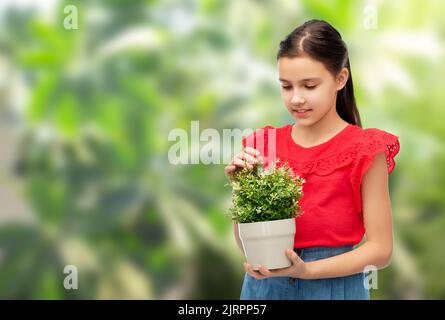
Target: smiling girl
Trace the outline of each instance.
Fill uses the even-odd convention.
[[[262,266],[256,272],[247,261],[244,266],[246,272],[241,292],[241,299],[370,299],[364,271],[368,268],[383,269],[390,263],[393,248],[392,229],[392,217],[388,183],[389,175],[395,167],[394,159],[400,148],[397,136],[376,128],[362,129],[360,117],[355,100],[351,71],[347,48],[338,31],[325,21],[311,20],[293,30],[281,43],[277,56],[282,96],[285,106],[296,122],[279,128],[266,126],[243,140],[244,151],[235,157],[224,171],[230,180],[234,172],[246,166],[251,168],[260,161],[267,165],[277,159],[290,164],[294,171],[306,180],[303,187],[304,195],[299,203],[304,214],[296,219],[296,234],[293,248],[289,248],[285,253],[292,262],[292,266],[282,269],[269,270]],[[238,246],[243,250],[236,223],[233,225]],[[363,244],[356,246],[364,239]]]

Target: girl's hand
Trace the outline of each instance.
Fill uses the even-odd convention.
[[[264,279],[270,277],[290,277],[303,279],[307,276],[308,272],[308,268],[306,263],[296,254],[296,252],[290,249],[286,249],[286,255],[292,262],[292,266],[285,268],[269,270],[263,266],[259,265],[259,271],[254,271],[251,265],[247,262],[244,263],[244,267],[246,272],[253,277],[259,280]]]
[[[260,152],[253,148],[247,147],[244,151],[234,157],[230,163],[225,167],[225,173],[229,180],[232,180],[234,172],[239,169],[247,166],[248,169],[253,169],[253,165],[255,165],[263,161],[262,157],[260,156]]]

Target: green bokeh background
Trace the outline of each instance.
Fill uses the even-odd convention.
[[[279,42],[294,28],[310,18],[326,19],[338,29],[348,45],[357,100],[364,127],[376,127],[400,136],[401,150],[396,159],[396,168],[389,181],[394,220],[395,247],[391,266],[379,272],[378,289],[371,292],[373,299],[445,299],[445,212],[444,79],[445,2],[441,1],[247,1],[188,0],[178,1],[107,0],[35,1],[1,1],[0,15],[0,298],[55,299],[238,299],[242,281],[243,259],[233,239],[231,223],[224,214],[230,205],[230,189],[225,187],[224,164],[172,165],[166,156],[173,143],[166,138],[175,127],[190,131],[191,121],[199,121],[200,129],[213,128],[222,134],[224,128],[258,128],[266,125],[281,126],[292,121],[281,100],[275,58]],[[78,270],[78,290],[64,290],[65,265],[75,265]],[[78,29],[64,29],[65,5],[74,5],[78,10]]]

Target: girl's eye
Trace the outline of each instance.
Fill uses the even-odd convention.
[[[289,86],[283,86],[281,87],[285,90],[289,90],[293,87]]]
[[[311,86],[305,85],[305,89],[306,88],[310,90],[314,89],[315,87],[316,89],[316,85]]]

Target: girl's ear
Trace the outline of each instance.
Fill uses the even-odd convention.
[[[349,72],[347,68],[345,67],[344,67],[337,76],[336,80],[337,90],[338,91],[342,89],[346,84],[349,76]]]

